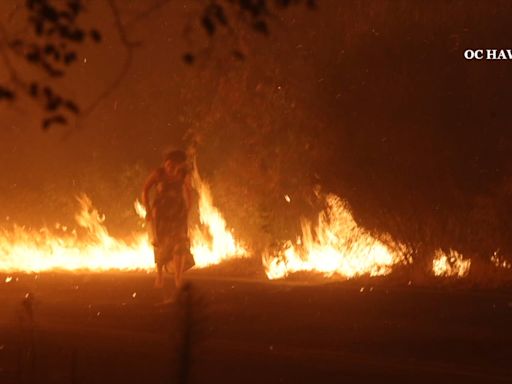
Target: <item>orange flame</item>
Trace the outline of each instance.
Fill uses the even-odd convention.
[[[500,255],[499,254],[499,250],[495,251],[491,257],[491,261],[494,266],[498,268],[511,269],[512,267],[512,263],[508,261]]]
[[[471,259],[464,259],[462,254],[454,250],[450,249],[447,254],[441,250],[436,250],[433,261],[433,271],[436,276],[455,277],[462,277],[466,276],[469,272],[471,264]]]
[[[79,270],[104,271],[109,270],[151,270],[154,266],[153,250],[145,231],[134,233],[126,241],[111,236],[104,224],[105,217],[96,210],[87,196],[83,195],[77,198],[80,205],[80,211],[75,217],[77,224],[86,235],[79,236],[76,230],[70,231],[65,227],[56,223],[57,234],[45,227],[38,231],[30,230],[17,226],[10,230],[0,229],[0,271],[9,273],[18,271],[33,272],[56,270],[74,271]],[[196,174],[194,178],[199,195],[199,215],[202,222],[191,231],[191,250],[196,260],[196,267],[200,268],[216,264],[233,257],[248,257],[248,252],[235,239],[232,232],[228,230],[221,213],[214,207],[209,188]],[[135,210],[140,217],[145,217],[145,209],[137,200],[134,205]]]
[[[195,226],[191,232],[191,251],[198,267],[204,267],[216,264],[229,259],[236,258],[250,257],[244,245],[236,241],[232,231],[228,229],[225,221],[221,213],[213,204],[210,188],[200,177],[196,167],[194,168],[193,177],[193,185],[199,195],[199,213],[200,225]]]
[[[148,270],[153,267],[152,252],[144,233],[135,234],[128,241],[116,239],[109,234],[103,223],[104,219],[93,206],[89,198],[84,195],[78,198],[81,209],[75,218],[79,226],[85,230],[85,237],[78,236],[76,231],[67,232],[67,228],[56,225],[56,229],[62,229],[63,234],[55,235],[47,228],[36,231],[17,226],[12,230],[0,230],[0,270],[8,272],[20,271],[29,272],[35,272],[51,270],[89,270],[102,271],[114,269],[119,270]]]
[[[310,222],[304,219],[302,223],[302,236],[298,238],[295,246],[291,241],[287,241],[277,253],[272,256],[268,251],[263,258],[263,264],[267,275],[269,279],[283,278],[292,273],[300,271],[309,271],[318,272],[328,277],[335,275],[348,278],[366,274],[372,276],[384,275],[389,274],[395,264],[410,262],[405,246],[399,244],[389,245],[383,241],[375,238],[357,225],[346,203],[337,196],[330,194],[326,196],[327,208],[319,214],[317,227],[313,230]]]

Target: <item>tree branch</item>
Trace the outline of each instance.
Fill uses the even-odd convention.
[[[9,39],[8,34],[5,28],[0,21],[0,55],[9,74],[11,80],[16,86],[20,87],[24,87],[25,85],[23,81],[20,78],[10,59],[8,52],[9,46]]]
[[[142,12],[138,13],[138,14],[128,21],[125,23],[126,28],[130,28],[144,19],[148,17],[153,13],[157,11],[169,3],[170,3],[170,0],[159,0]]]

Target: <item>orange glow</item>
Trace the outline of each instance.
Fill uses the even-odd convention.
[[[499,251],[495,251],[491,257],[491,261],[493,264],[494,265],[499,268],[510,269],[512,268],[512,264],[500,255],[499,256]]]
[[[440,250],[436,250],[434,257],[433,264],[433,271],[436,276],[455,277],[462,277],[466,276],[469,272],[471,264],[471,259],[464,259],[462,254],[456,251],[450,249],[448,253],[446,253]]]
[[[412,262],[405,246],[376,238],[357,225],[346,203],[337,196],[330,194],[326,196],[326,209],[319,214],[317,226],[313,229],[310,221],[302,220],[302,234],[295,243],[288,241],[275,253],[268,252],[263,258],[263,263],[268,279],[276,279],[283,278],[292,273],[302,271],[316,272],[328,277],[336,275],[345,278],[350,278],[361,275],[379,276],[389,274],[395,264]]]
[[[198,267],[206,267],[211,265],[218,264],[228,259],[246,257],[250,256],[244,245],[236,240],[232,231],[228,229],[225,221],[221,213],[213,204],[210,188],[200,177],[196,167],[194,169],[192,183],[199,196],[199,215],[200,223],[193,228],[191,232],[191,251]]]
[[[154,266],[153,250],[146,231],[142,230],[133,234],[127,239],[118,239],[111,236],[104,224],[105,217],[96,210],[86,195],[78,197],[80,209],[75,218],[79,228],[71,231],[57,223],[54,230],[45,227],[38,231],[16,226],[11,230],[0,229],[0,271],[9,273],[18,271],[33,272],[56,270],[74,271],[81,270],[97,271],[118,270],[136,270],[151,271]],[[214,207],[209,187],[199,177],[195,171],[194,183],[199,195],[199,214],[201,223],[191,230],[191,250],[195,258],[197,268],[213,265],[234,257],[248,257],[248,252],[235,239],[232,232],[228,230],[220,211]],[[145,209],[137,200],[133,206],[140,217],[145,217]]]
[[[102,271],[115,269],[120,270],[150,270],[153,266],[153,257],[152,250],[148,243],[146,233],[137,233],[127,240],[116,239],[109,234],[103,223],[105,218],[93,207],[89,198],[84,195],[78,198],[80,210],[75,218],[79,226],[85,234],[79,236],[76,230],[71,231],[57,224],[55,229],[60,232],[56,236],[49,228],[43,228],[38,231],[15,226],[13,230],[0,230],[0,270],[8,272],[20,271],[29,272],[35,272],[51,270],[87,270]]]

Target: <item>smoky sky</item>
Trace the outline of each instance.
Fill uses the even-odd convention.
[[[280,12],[271,23],[268,38],[243,29],[239,37],[248,57],[241,63],[226,59],[230,40],[205,38],[195,20],[197,14],[193,2],[175,1],[129,27],[129,37],[139,43],[122,84],[89,115],[66,127],[44,132],[39,128],[39,112],[29,103],[2,107],[2,129],[0,133],[0,155],[2,168],[0,217],[11,215],[21,221],[32,221],[34,213],[51,221],[72,211],[74,193],[86,192],[106,210],[110,200],[120,196],[128,211],[146,172],[158,164],[163,149],[188,144],[183,135],[189,130],[207,131],[197,149],[205,175],[212,178],[237,156],[231,141],[244,138],[247,121],[237,125],[237,116],[248,111],[228,108],[234,95],[249,101],[239,104],[252,112],[251,119],[290,127],[297,136],[311,137],[313,142],[295,148],[300,166],[291,173],[308,169],[294,185],[282,177],[280,182],[289,186],[317,184],[348,199],[359,219],[369,227],[394,231],[384,219],[395,214],[408,220],[440,222],[438,232],[445,231],[446,217],[456,217],[462,223],[479,199],[495,202],[507,195],[511,145],[510,116],[511,65],[509,61],[464,61],[463,53],[466,48],[511,48],[512,34],[508,26],[512,8],[508,2],[473,2],[346,1],[323,0],[314,11],[299,6]],[[59,85],[84,105],[106,89],[122,68],[126,54],[107,8],[101,2],[91,1],[84,22],[101,30],[105,38],[99,46],[85,46],[81,51],[82,64]],[[263,86],[272,89],[272,97],[287,107],[280,115],[271,99],[251,103]],[[206,48],[207,53],[193,66],[184,65],[181,56],[190,49]],[[145,7],[148,2],[131,1],[121,15],[127,20]],[[1,6],[11,12],[18,2],[10,0]],[[267,148],[280,136],[267,136]],[[275,155],[264,155],[272,168]],[[23,19],[16,18],[7,25],[13,28]],[[504,228],[509,223],[495,219]]]

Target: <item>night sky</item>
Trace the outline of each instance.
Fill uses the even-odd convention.
[[[268,38],[241,26],[236,38],[219,35],[209,39],[198,24],[197,1],[172,1],[138,22],[129,23],[129,39],[140,43],[133,51],[133,61],[119,86],[88,115],[65,127],[53,127],[46,133],[40,127],[41,111],[28,100],[1,105],[0,155],[1,161],[0,218],[28,225],[72,221],[77,193],[87,193],[107,217],[113,232],[132,226],[135,219],[131,207],[149,170],[159,163],[162,151],[170,147],[184,147],[196,142],[200,171],[211,184],[215,198],[230,223],[247,237],[280,236],[277,216],[290,223],[318,209],[311,197],[316,184],[347,199],[360,222],[371,230],[386,231],[401,239],[422,244],[427,248],[454,246],[479,256],[493,248],[509,249],[512,179],[510,114],[511,64],[507,61],[464,61],[464,48],[511,48],[512,34],[509,27],[512,5],[507,2],[474,2],[346,1],[322,0],[315,11],[299,6],[280,12],[271,22]],[[102,44],[85,44],[80,50],[79,62],[57,86],[85,107],[113,82],[127,57],[106,4],[92,0],[82,23],[97,27],[103,34]],[[24,27],[23,10],[14,11],[19,2],[8,0],[0,5],[4,25],[11,31]],[[131,1],[120,11],[126,23],[147,7],[148,1]],[[190,50],[201,53],[192,67],[184,63],[181,56]],[[229,53],[235,45],[247,55],[243,62],[232,58]],[[20,67],[24,73],[44,79],[30,68]],[[284,204],[283,193],[293,196],[290,208]],[[295,227],[290,224],[282,231],[294,233]]]

